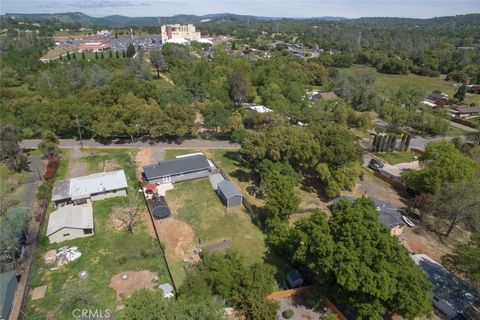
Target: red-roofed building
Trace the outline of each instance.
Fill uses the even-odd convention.
[[[96,52],[105,51],[105,50],[111,48],[107,45],[99,42],[89,42],[91,43],[86,43],[80,44],[78,49],[80,53],[81,52],[86,51]]]

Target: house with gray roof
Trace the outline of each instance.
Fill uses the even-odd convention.
[[[145,182],[158,184],[171,183],[207,177],[212,169],[213,165],[204,154],[198,153],[193,154],[178,156],[176,158],[168,160],[160,161],[156,164],[144,166],[142,175]]]
[[[440,264],[425,254],[412,254],[411,258],[425,273],[430,282],[434,285],[430,297],[433,305],[446,316],[447,319],[480,319],[480,310],[476,307],[480,302],[480,294],[476,291],[467,285],[464,281],[457,277],[446,269]]]
[[[90,236],[94,235],[94,229],[93,210],[91,205],[65,205],[50,214],[47,229],[47,236],[49,239],[50,243],[56,243],[68,240]]]
[[[103,172],[69,179],[61,181],[55,184],[52,193],[52,200],[56,206],[73,203],[74,204],[81,204],[97,200],[102,200],[108,198],[122,196],[126,196],[127,182],[125,174],[123,170],[117,170],[119,171]]]
[[[218,183],[217,189],[217,193],[224,204],[227,208],[238,206],[243,204],[242,203],[243,197],[240,191],[236,188],[232,182],[228,180],[225,180]]]
[[[369,198],[375,203],[376,210],[377,210],[379,214],[379,222],[385,226],[390,230],[391,235],[399,236],[403,231],[404,225],[405,225],[397,209],[396,209],[391,205],[380,200],[372,197]],[[335,206],[341,199],[345,199],[353,203],[356,199],[352,197],[338,197],[333,200],[333,206]]]

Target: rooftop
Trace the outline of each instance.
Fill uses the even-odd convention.
[[[103,172],[61,181],[55,184],[52,193],[52,200],[54,201],[71,198],[72,200],[90,197],[91,194],[106,192],[118,189],[122,189],[127,187],[127,181],[123,170],[117,170],[119,171]]]
[[[64,228],[87,229],[92,229],[94,225],[93,218],[93,211],[92,206],[88,205],[82,206],[67,205],[51,213],[48,223],[47,232],[47,236],[48,236]]]
[[[210,169],[210,165],[205,155],[201,154],[202,155],[193,155],[185,157],[178,157],[174,159],[167,160],[158,162],[157,164],[149,165],[143,167],[144,175],[147,180],[157,179],[168,176],[172,176],[177,175],[199,171],[208,170]]]
[[[234,196],[242,196],[242,195],[234,185],[231,181],[225,180],[219,183],[218,184],[218,189],[224,194],[226,198],[230,198]]]
[[[454,108],[459,111],[457,112],[464,113],[480,113],[480,106],[470,106],[466,107],[458,107]]]
[[[458,313],[462,313],[465,309],[476,302],[480,301],[480,294],[471,288],[462,280],[451,273],[441,265],[425,254],[415,254],[410,256],[418,266],[422,268],[430,282],[434,285],[433,292],[437,298],[441,299],[455,309]]]

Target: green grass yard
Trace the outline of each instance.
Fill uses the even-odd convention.
[[[390,164],[393,165],[401,163],[409,162],[414,161],[415,154],[411,152],[391,152],[387,153],[375,153],[375,157],[376,156],[384,160]]]
[[[71,240],[56,244],[50,244],[46,235],[46,222],[41,233],[41,241],[38,248],[30,282],[32,288],[44,285],[48,285],[45,297],[34,301],[29,300],[27,304],[27,313],[33,316],[50,314],[56,319],[71,318],[71,312],[62,309],[62,300],[65,286],[68,286],[70,281],[77,281],[79,272],[85,269],[89,274],[87,280],[99,309],[109,308],[114,311],[116,304],[116,296],[114,290],[108,287],[113,275],[123,271],[133,271],[148,270],[159,273],[160,283],[169,282],[161,251],[156,240],[149,235],[145,225],[139,222],[134,228],[133,235],[123,230],[114,230],[108,223],[109,217],[114,207],[121,206],[120,198],[113,198],[96,202],[93,206],[94,213],[95,235],[85,238]],[[83,254],[79,259],[55,271],[50,271],[48,266],[44,263],[42,256],[45,252],[52,249],[57,249],[63,246],[77,246]]]
[[[226,209],[211,186],[208,178],[204,178],[191,181],[176,183],[174,189],[167,192],[166,199],[173,209],[177,219],[184,221],[193,228],[195,235],[195,244],[200,238],[202,246],[216,243],[226,240],[230,240],[233,248],[243,255],[248,263],[261,262],[263,258],[266,248],[264,242],[264,235],[259,228],[253,224],[249,215],[243,206]]]
[[[392,75],[380,73],[375,70],[375,68],[363,66],[354,66],[350,68],[339,69],[341,73],[352,74],[359,71],[369,71],[375,73],[376,79],[374,86],[378,91],[382,91],[394,89],[394,90],[402,86],[413,86],[419,88],[425,92],[425,95],[434,90],[439,90],[447,94],[452,98],[457,89],[452,86],[448,81],[443,80],[439,77],[434,78],[430,77],[420,76],[414,74],[402,75]],[[464,102],[467,104],[473,103],[480,104],[480,95],[476,94],[467,94]]]

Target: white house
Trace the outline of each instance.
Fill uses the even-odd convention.
[[[52,200],[56,206],[63,204],[81,204],[96,200],[102,200],[108,198],[122,196],[126,196],[127,182],[125,174],[123,170],[117,170],[119,171],[103,172],[61,181],[55,184],[52,193]]]
[[[71,205],[66,205],[51,213],[50,216],[47,229],[47,236],[49,239],[50,243],[56,243],[69,240],[91,236],[94,234],[93,210],[91,205],[81,205],[77,206]]]

